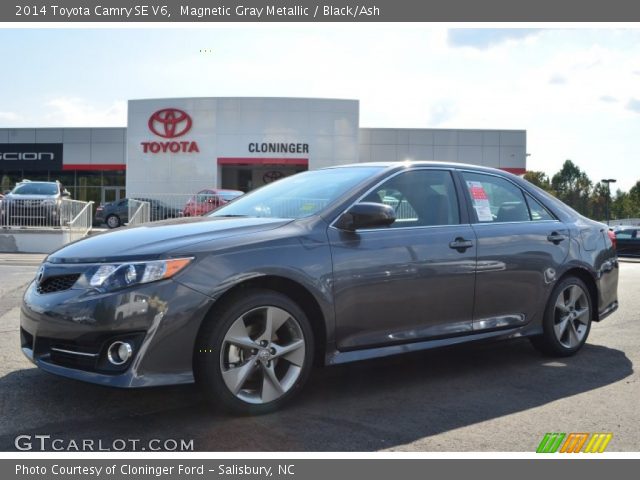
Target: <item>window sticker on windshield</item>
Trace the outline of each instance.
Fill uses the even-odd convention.
[[[476,212],[479,221],[484,222],[493,221],[493,217],[491,211],[488,197],[481,183],[476,181],[466,181],[472,199],[474,208]]]

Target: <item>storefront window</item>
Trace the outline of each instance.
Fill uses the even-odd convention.
[[[107,171],[103,172],[103,186],[125,186],[125,182],[126,176],[124,170],[120,170],[116,171]]]
[[[102,192],[102,187],[77,187],[79,192],[78,197],[73,198],[84,201],[93,201],[97,205],[101,204]]]
[[[23,174],[24,179],[27,179],[31,181],[41,181],[48,182],[49,180],[49,172],[47,171],[31,171],[25,170]]]
[[[93,201],[97,204],[104,202],[106,197],[115,195],[115,199],[124,198],[124,191],[126,175],[124,170],[106,171],[39,171],[19,170],[17,171],[0,171],[0,194],[12,190],[16,183],[26,179],[33,181],[59,181],[71,194],[72,199],[87,201]]]
[[[70,171],[64,171],[62,172],[50,172],[52,182],[56,180],[62,183],[63,186],[69,190],[75,187],[75,171],[68,172]]]
[[[88,201],[91,200],[99,202],[101,197],[102,177],[102,172],[84,171],[78,171],[77,174],[76,195],[78,200]],[[96,186],[99,194],[96,196],[95,192]]]
[[[16,183],[23,179],[22,175],[22,171],[7,171],[0,174],[1,178],[0,179],[0,193],[4,193],[9,190],[13,189]]]

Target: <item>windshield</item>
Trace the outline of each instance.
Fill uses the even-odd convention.
[[[241,216],[297,219],[315,214],[359,183],[381,171],[382,167],[343,167],[337,168],[303,172],[277,181],[244,195],[233,202],[216,210],[209,216]]]
[[[53,183],[35,182],[31,182],[18,185],[13,190],[12,194],[25,195],[57,195],[58,191],[57,184]]]

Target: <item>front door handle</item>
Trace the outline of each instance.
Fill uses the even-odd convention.
[[[456,250],[461,253],[465,253],[466,249],[473,247],[473,243],[471,240],[467,240],[462,237],[457,237],[455,240],[449,243],[449,247]]]
[[[547,240],[557,245],[561,242],[566,239],[566,235],[560,234],[556,232],[552,232],[551,234],[547,236]]]

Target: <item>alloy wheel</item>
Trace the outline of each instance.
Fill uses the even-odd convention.
[[[579,345],[584,339],[589,329],[589,324],[591,315],[589,299],[586,292],[578,285],[574,284],[568,286],[559,293],[554,306],[554,331],[556,338],[561,345],[568,349],[572,349]]]
[[[273,306],[264,306],[249,310],[235,320],[225,334],[220,351],[220,366],[223,380],[230,392],[242,401],[253,404],[265,404],[275,401],[287,393],[296,383],[301,374],[305,360],[305,338],[299,322],[289,313],[281,308]]]

